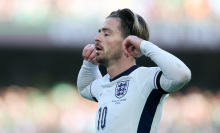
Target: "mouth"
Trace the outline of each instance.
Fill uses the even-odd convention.
[[[102,50],[103,50],[101,46],[96,45],[95,47],[96,51],[97,52],[98,52]]]

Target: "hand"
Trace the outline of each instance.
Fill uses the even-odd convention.
[[[83,50],[82,57],[83,55],[84,60],[86,60],[90,62],[95,65],[99,65],[100,64],[95,61],[96,53],[95,45],[93,44],[89,44],[86,46],[85,47]]]
[[[141,52],[140,48],[141,42],[144,40],[142,39],[141,39],[136,36],[128,36],[124,41],[122,44],[123,49],[127,57],[131,56],[135,57],[139,57],[143,55]]]

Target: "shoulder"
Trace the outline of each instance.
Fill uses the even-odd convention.
[[[96,86],[100,85],[100,81],[101,82],[103,78],[99,79],[97,79],[92,82],[91,85],[92,86]]]
[[[139,67],[135,73],[136,73],[136,76],[142,76],[140,77],[145,76],[146,76],[149,75],[147,76],[154,74],[158,71],[160,71],[160,68],[158,67]]]
[[[92,84],[94,86],[100,86],[102,84],[108,83],[110,78],[109,74],[107,74],[105,75],[101,78],[94,80]]]
[[[161,68],[157,67],[146,67],[142,66],[138,68],[140,69],[139,70],[145,71],[149,71],[158,70]]]
[[[151,87],[155,87],[152,85],[154,85],[154,81],[156,77],[159,72],[160,71],[161,71],[159,67],[139,67],[136,72],[134,72],[133,76],[138,84],[140,85],[141,84],[147,84],[153,86]]]

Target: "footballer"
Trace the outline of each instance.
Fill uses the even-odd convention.
[[[78,75],[77,84],[78,89],[81,96],[89,100],[98,102],[98,106],[95,120],[97,133],[157,133],[162,113],[163,103],[170,93],[177,91],[190,81],[191,77],[191,70],[178,58],[149,41],[149,29],[144,19],[139,15],[134,13],[129,9],[125,8],[114,11],[109,15],[99,29],[98,34],[95,38],[95,44],[88,44],[83,50],[82,55],[84,59],[83,63]],[[143,55],[148,57],[158,66],[154,67],[141,67],[136,64],[136,58],[137,58]],[[107,70],[107,75],[102,76],[99,70],[99,65],[104,65]]]

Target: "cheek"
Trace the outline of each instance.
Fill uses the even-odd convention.
[[[115,56],[115,54],[119,55],[123,52],[122,45],[121,43],[115,43],[115,44],[110,47],[109,48],[109,52],[110,50],[112,55],[113,53]]]
[[[114,48],[118,50],[116,51],[121,51],[122,49],[122,42],[120,41],[118,42],[116,42]]]
[[[111,54],[118,52],[116,53],[120,52],[123,52],[122,45],[123,40],[122,40],[118,38],[119,39],[116,39],[106,42],[106,46],[104,48],[105,52],[110,53],[108,54],[113,53]],[[117,40],[119,41],[114,41]]]

